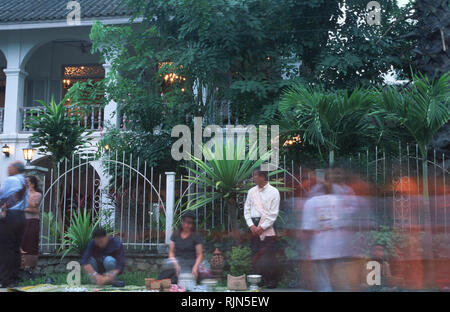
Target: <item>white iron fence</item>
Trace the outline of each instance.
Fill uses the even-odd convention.
[[[398,152],[389,155],[375,147],[345,160],[337,161],[338,166],[344,168],[344,175],[342,183],[347,184],[353,189],[356,195],[365,197],[370,204],[368,213],[376,225],[382,225],[406,231],[410,230],[414,227],[422,228],[424,224],[422,169],[421,159],[418,147],[415,145],[404,148],[399,147]],[[279,186],[290,189],[281,193],[281,203],[282,219],[284,223],[292,221],[293,213],[299,213],[301,219],[301,206],[297,200],[307,198],[311,185],[317,182],[317,178],[321,169],[313,165],[307,166],[288,161],[283,157],[279,168],[285,171],[272,176],[270,180],[280,182]],[[435,233],[450,234],[450,174],[449,170],[450,160],[443,154],[439,155],[434,150],[432,160],[428,160],[428,179],[431,225]],[[225,203],[221,199],[195,210],[197,228],[203,230],[230,230],[231,224]],[[200,192],[213,192],[213,189],[202,189],[197,185],[190,185],[183,181],[182,174],[177,180],[175,215],[179,216],[181,211],[185,204]],[[237,197],[239,220],[243,221],[244,194]],[[300,222],[297,218],[297,229]]]
[[[42,178],[44,196],[41,205],[41,233],[40,244],[42,252],[54,252],[60,247],[64,236],[71,224],[72,216],[79,211],[86,211],[91,213],[92,220],[100,219],[100,224],[114,235],[120,238],[125,246],[132,249],[149,249],[166,244],[166,228],[172,228],[166,224],[166,208],[164,200],[173,197],[173,191],[162,190],[167,183],[164,179],[172,181],[174,174],[157,172],[154,168],[147,166],[147,162],[141,162],[139,158],[133,159],[133,155],[121,155],[108,153],[99,159],[91,155],[73,155],[72,159],[57,164],[55,168],[50,169],[47,175]]]
[[[43,177],[44,198],[41,205],[41,236],[40,243],[42,252],[53,252],[60,247],[64,234],[70,225],[71,216],[80,209],[92,212],[92,218],[100,218],[103,226],[119,237],[128,249],[149,250],[167,244],[173,227],[177,223],[187,201],[200,192],[215,191],[211,189],[202,189],[197,185],[190,185],[182,179],[187,177],[173,172],[160,172],[157,168],[149,167],[145,161],[129,155],[107,152],[100,157],[84,155],[73,155],[72,159],[59,163]],[[404,231],[423,226],[422,170],[421,161],[417,147],[413,146],[405,149],[399,148],[398,154],[389,156],[376,148],[357,155],[347,160],[344,165],[348,184],[355,188],[357,195],[361,186],[370,193],[371,213],[378,225],[395,226]],[[450,180],[447,157],[434,152],[432,161],[428,161],[430,204],[431,220],[433,231],[447,235],[450,233]],[[283,160],[280,166],[285,171],[270,177],[291,190],[281,193],[283,220],[290,219],[289,214],[296,209],[297,199],[308,197],[308,190],[316,179],[317,168],[299,165]],[[231,223],[225,202],[217,200],[196,210],[196,225],[199,230],[210,230],[225,231],[230,230]],[[245,196],[240,194],[237,199],[240,221],[242,218]]]

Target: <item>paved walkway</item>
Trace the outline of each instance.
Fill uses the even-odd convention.
[[[278,288],[276,289],[262,289],[261,292],[311,292],[308,290],[302,289],[284,288]],[[8,291],[7,288],[0,288],[0,293],[2,292],[6,292]]]
[[[306,289],[288,288],[276,288],[274,289],[262,289],[261,292],[311,292],[311,291]]]

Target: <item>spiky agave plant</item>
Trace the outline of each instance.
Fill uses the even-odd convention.
[[[194,210],[221,199],[226,203],[226,207],[230,216],[231,230],[233,236],[238,240],[239,234],[237,195],[246,193],[252,185],[251,183],[246,183],[252,175],[253,171],[269,159],[272,151],[268,151],[256,160],[256,144],[250,147],[246,148],[242,138],[238,137],[237,141],[227,139],[222,142],[222,147],[213,152],[203,144],[202,149],[205,160],[191,156],[191,166],[184,166],[191,174],[182,180],[194,185],[198,185],[199,189],[212,190],[212,191],[201,192],[190,194],[194,197],[186,202],[184,206],[186,210]],[[281,169],[270,172],[270,176],[284,171]],[[285,188],[277,188],[281,191]]]
[[[59,251],[62,255],[62,259],[70,252],[75,252],[79,255],[82,255],[92,238],[92,234],[94,230],[99,224],[100,220],[97,216],[92,216],[91,211],[86,211],[88,210],[84,208],[82,212],[80,208],[78,208],[77,213],[73,214],[71,220],[70,224],[67,230],[64,234],[64,238],[61,245]]]

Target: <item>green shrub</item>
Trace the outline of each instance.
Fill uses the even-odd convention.
[[[239,276],[243,274],[251,274],[252,272],[251,255],[251,251],[249,247],[236,247],[232,247],[229,259],[230,270],[230,274],[234,276]]]
[[[397,257],[397,252],[396,247],[405,247],[405,238],[404,234],[400,231],[396,229],[391,229],[390,227],[381,225],[378,229],[366,232],[358,232],[356,236],[355,243],[361,246],[361,252],[368,255],[370,254],[370,248],[375,244],[379,244],[385,247],[385,254],[387,258]]]

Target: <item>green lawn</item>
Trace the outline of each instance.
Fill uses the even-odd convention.
[[[45,284],[47,279],[51,278],[52,281],[51,284],[60,285],[66,284],[67,273],[48,273],[33,279],[25,280],[20,282],[19,286],[23,287],[28,286],[32,286],[40,284]],[[126,285],[145,286],[145,279],[150,277],[157,278],[158,273],[154,272],[125,272],[119,276],[119,279],[125,282]],[[89,277],[86,274],[82,273],[81,280],[81,285],[86,285],[91,284]]]

